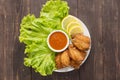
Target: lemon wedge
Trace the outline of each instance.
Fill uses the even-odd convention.
[[[76,22],[71,22],[67,25],[66,29],[67,33],[72,27],[81,26],[80,23]]]
[[[71,15],[69,15],[65,17],[62,21],[62,28],[67,31],[67,32],[69,35],[73,35],[77,33],[83,33],[84,31],[82,26],[83,26],[78,18],[75,17]]]
[[[72,22],[79,22],[76,17],[72,16],[73,15],[69,15],[65,17],[62,21],[62,28],[64,29],[68,29],[66,28],[69,23]]]
[[[79,33],[83,33],[84,31],[82,27],[78,26],[72,26],[68,31],[69,36],[70,35],[73,35]]]

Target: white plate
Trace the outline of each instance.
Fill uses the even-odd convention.
[[[82,21],[76,17],[76,19],[78,19],[78,21],[81,23],[84,30],[84,33],[83,34],[89,37],[90,39],[91,40],[91,36],[90,36],[89,30],[87,29],[87,26]],[[69,72],[69,71],[73,71],[74,69],[73,67],[65,67],[66,68],[58,69],[58,70],[54,70],[55,72]],[[80,64],[80,66],[86,61],[87,58],[87,59],[90,53],[90,50],[91,50],[91,43],[90,43],[90,47],[88,51],[86,51],[87,52],[87,54],[84,60],[82,61],[82,63]],[[75,17],[75,16],[74,16]],[[91,41],[90,42],[91,42]]]

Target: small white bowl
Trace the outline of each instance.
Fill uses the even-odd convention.
[[[64,31],[60,30],[55,30],[49,34],[47,38],[47,44],[50,49],[55,52],[61,52],[65,50],[69,45],[69,37],[68,36]],[[61,32],[62,33],[66,36],[67,40],[67,43],[65,47],[59,50],[57,50],[51,47],[50,42],[49,44],[49,39],[52,34],[56,32]]]

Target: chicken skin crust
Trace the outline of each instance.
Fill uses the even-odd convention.
[[[80,63],[81,65],[82,61],[77,62],[73,60],[71,60],[70,66],[74,67],[75,69],[79,69],[80,67]]]
[[[60,53],[58,54],[57,54],[55,58],[56,68],[59,69],[63,68],[63,67],[61,63],[61,53]]]
[[[79,33],[73,36],[72,37],[72,43],[75,44],[73,45],[79,49],[79,50],[84,51],[88,50],[90,46],[90,38],[86,36],[85,36],[82,34]]]
[[[61,55],[61,63],[63,67],[66,67],[70,65],[70,62],[69,51],[68,50],[64,51]]]
[[[79,69],[80,65],[85,58],[86,54],[86,51],[89,49],[90,45],[90,38],[86,36],[83,35],[83,34],[77,33],[79,34],[72,35],[72,41],[71,39],[72,43],[73,44],[69,44],[69,46],[66,50],[62,52],[57,54],[55,58],[56,68],[59,69],[70,66],[74,67],[75,69]]]
[[[69,46],[69,55],[71,59],[77,62],[82,61],[80,60],[84,60],[84,57],[80,50],[79,50],[71,44]]]

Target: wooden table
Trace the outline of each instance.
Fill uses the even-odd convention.
[[[42,6],[46,1],[47,0],[0,0],[0,80],[120,80],[120,0],[67,0],[69,4],[70,8],[70,14],[76,16],[82,20],[87,26],[90,32],[92,39],[92,49],[90,54],[86,62],[79,68],[81,69],[66,73],[56,73],[54,72],[52,76],[43,77],[39,74],[34,72],[34,70],[30,68],[28,68],[23,65],[24,51],[24,44],[21,44],[18,39],[19,35],[20,23],[22,18],[29,13],[36,14],[34,15],[39,16],[39,13]]]

